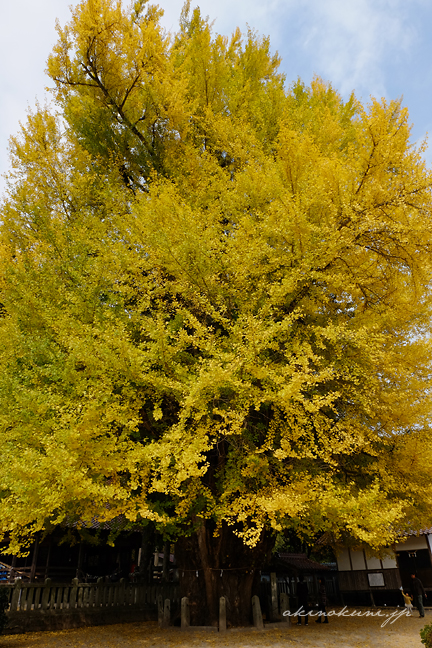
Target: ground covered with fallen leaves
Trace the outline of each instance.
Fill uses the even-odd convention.
[[[14,635],[5,635],[0,637],[0,648],[145,648],[149,647],[166,648],[221,648],[225,647],[250,648],[281,648],[300,646],[304,648],[424,648],[421,642],[419,632],[424,625],[432,622],[432,612],[426,612],[426,618],[410,617],[402,617],[381,627],[388,617],[373,618],[333,617],[328,625],[311,622],[308,627],[295,625],[287,626],[266,626],[263,632],[250,628],[228,630],[226,634],[220,634],[215,631],[202,629],[183,631],[178,628],[159,629],[155,623],[145,622],[81,628],[56,632],[43,632]],[[390,614],[394,611],[383,611],[382,614]]]

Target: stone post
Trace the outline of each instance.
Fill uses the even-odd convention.
[[[190,614],[189,601],[188,597],[183,597],[181,600],[181,627],[182,629],[186,629],[190,627]]]
[[[124,606],[126,601],[125,602],[126,594],[126,582],[125,578],[120,578],[119,583],[119,589],[118,594],[119,598],[118,600],[118,604]]]
[[[289,599],[289,595],[283,592],[280,595],[280,610],[282,617],[283,621],[284,621],[289,624],[291,623],[291,618],[289,614],[284,615],[285,612],[290,612]]]
[[[158,619],[158,623],[159,627],[163,627],[164,611],[163,603],[163,599],[161,594],[160,593],[157,597],[157,605]]]
[[[44,583],[44,588],[42,598],[41,606],[42,610],[47,610],[49,601],[50,601],[51,579],[47,578]]]
[[[70,594],[69,604],[69,608],[74,610],[77,606],[77,600],[78,588],[79,580],[78,578],[74,578],[73,580],[72,578],[72,586]]]
[[[171,619],[170,606],[170,599],[166,598],[164,602],[163,619],[163,627],[169,627]]]
[[[22,587],[22,580],[19,576],[15,581],[14,587],[11,600],[10,608],[10,612],[12,613],[18,611],[19,607],[21,591]]]
[[[222,596],[219,600],[219,632],[226,632],[227,627],[226,622],[226,600],[224,596]]]
[[[278,600],[277,585],[277,578],[276,573],[270,573],[271,581],[271,615],[272,621],[277,621],[279,618]]]
[[[263,622],[260,603],[259,597],[256,595],[252,597],[252,602],[253,624],[257,629],[262,630],[264,626],[263,627]]]
[[[102,592],[103,584],[103,578],[100,576],[97,580],[95,595],[95,607],[100,607],[101,605]]]

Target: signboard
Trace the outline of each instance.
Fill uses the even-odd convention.
[[[369,586],[372,587],[381,587],[385,586],[384,577],[385,576],[381,573],[368,573]]]

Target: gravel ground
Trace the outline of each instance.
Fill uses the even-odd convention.
[[[308,627],[293,625],[289,627],[267,626],[262,632],[250,628],[229,630],[224,636],[210,630],[193,630],[184,632],[176,628],[161,630],[156,624],[146,622],[82,628],[55,632],[31,633],[16,635],[5,635],[0,638],[0,648],[191,648],[228,647],[247,648],[285,648],[289,647],[316,648],[424,648],[418,631],[427,623],[432,622],[432,613],[427,611],[425,619],[420,619],[416,616],[398,618],[392,624],[390,616],[362,618],[333,616],[328,625],[311,622]],[[381,614],[390,615],[395,611],[382,609]],[[390,621],[382,628],[381,624],[387,620]]]

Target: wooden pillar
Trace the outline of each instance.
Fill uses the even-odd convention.
[[[139,566],[139,571],[144,582],[150,583],[152,579],[152,571],[150,563],[152,550],[154,543],[154,533],[151,527],[147,527],[142,530],[141,545],[140,557]]]
[[[163,548],[163,559],[162,578],[162,582],[166,583],[169,579],[169,568],[170,548],[170,544],[169,542],[165,542]]]
[[[147,564],[146,566],[146,548],[147,542],[145,532],[145,530],[142,530],[141,535],[141,544],[138,550],[137,565],[137,571],[143,576],[145,576]]]
[[[51,553],[52,543],[52,536],[49,537],[48,545],[48,549],[46,562],[45,571],[45,581],[49,576],[49,570]]]
[[[34,582],[35,578],[37,563],[38,552],[39,546],[39,534],[40,533],[36,534],[34,546],[33,550],[32,563],[30,573],[30,582]]]
[[[369,591],[370,595],[371,603],[371,607],[376,607],[374,598],[372,590]]]
[[[318,577],[317,577],[316,573],[313,574],[314,582],[314,596],[315,594],[317,599],[318,599],[319,587]]]
[[[82,580],[82,574],[83,554],[83,545],[82,541],[80,541],[78,554],[77,565],[76,573],[76,577],[79,581],[80,583]]]
[[[13,555],[12,558],[11,565],[11,569],[9,577],[9,582],[11,582],[15,580],[15,570],[17,559],[16,555]]]

